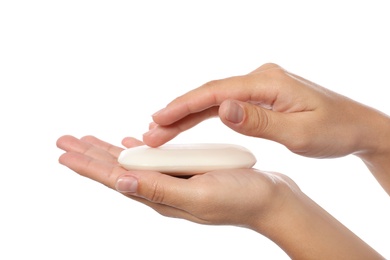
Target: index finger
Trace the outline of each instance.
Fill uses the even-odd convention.
[[[249,100],[251,96],[250,92],[244,90],[247,84],[245,78],[242,76],[237,76],[219,80],[211,81],[175,99],[164,108],[153,115],[153,121],[159,125],[166,126],[171,124],[191,114],[203,111],[214,106],[219,106],[224,100],[231,99],[235,99],[245,101]]]
[[[253,72],[246,75],[230,77],[225,79],[211,81],[175,99],[164,108],[153,115],[154,122],[163,126],[169,125],[191,114],[200,112],[214,106],[218,106],[224,101],[229,99],[246,102],[251,101],[267,107],[273,105],[277,98],[279,93],[280,84],[277,80],[283,73],[283,69],[275,65],[271,67],[264,66]],[[268,69],[260,69],[266,67]]]

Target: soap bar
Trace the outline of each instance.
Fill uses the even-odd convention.
[[[167,144],[154,148],[144,145],[126,149],[122,151],[118,158],[119,164],[127,170],[151,170],[178,176],[183,175],[190,175],[199,174],[214,170],[222,169],[251,168],[256,162],[255,156],[247,149],[239,145],[218,143],[206,143],[202,144]]]

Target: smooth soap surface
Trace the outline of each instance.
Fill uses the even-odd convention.
[[[247,149],[241,146],[233,144],[207,143],[209,144],[166,144],[156,148],[152,148],[146,145],[130,148],[123,150],[117,160],[121,166],[129,170],[150,170],[157,171],[174,175],[188,175],[199,174],[214,170],[222,169],[251,168],[257,161],[254,155]]]

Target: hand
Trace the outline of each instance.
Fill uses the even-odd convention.
[[[143,140],[147,145],[155,147],[163,144],[182,132],[211,117],[218,116],[225,125],[238,132],[246,135],[269,139],[283,144],[294,153],[310,157],[323,158],[337,157],[352,154],[377,154],[385,151],[388,155],[390,148],[389,119],[377,111],[331,91],[289,72],[274,64],[266,64],[247,75],[212,81],[177,98],[170,103],[163,109],[153,115],[153,122],[150,126],[150,131],[144,134]]]
[[[250,228],[262,234],[275,242],[293,259],[384,259],[379,254],[302,193],[294,182],[284,175],[276,173],[262,172],[254,169],[224,170],[215,171],[191,177],[187,179],[174,177],[152,171],[127,171],[117,163],[117,157],[123,149],[90,136],[79,139],[69,136],[63,136],[57,140],[57,146],[67,152],[59,158],[60,163],[82,175],[117,190],[126,196],[145,204],[165,216],[183,218],[197,223],[218,225],[227,224]],[[143,143],[133,138],[125,138],[122,143],[129,148]]]
[[[149,206],[164,216],[177,217],[204,224],[227,224],[250,227],[254,229],[258,222],[263,221],[270,215],[275,215],[274,211],[280,208],[293,193],[300,189],[287,177],[277,173],[260,172],[254,169],[228,170],[213,171],[201,175],[197,175],[187,179],[174,177],[152,171],[127,171],[118,164],[117,160],[119,153],[124,149],[109,144],[91,136],[84,137],[79,140],[71,136],[63,136],[57,142],[57,146],[67,152],[59,158],[60,163],[65,165],[79,174],[101,183]],[[144,144],[133,138],[125,138],[122,142],[127,148]]]

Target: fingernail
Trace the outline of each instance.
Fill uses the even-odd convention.
[[[156,128],[158,124],[154,122],[150,122],[152,123],[149,123],[149,130],[151,130],[155,128],[155,126]]]
[[[145,137],[146,135],[148,137],[152,135],[154,131],[154,128],[150,129],[148,129],[150,130],[146,132],[142,135]]]
[[[239,123],[243,120],[244,114],[244,112],[242,106],[233,101],[229,101],[227,113],[225,118],[230,122],[235,124]]]
[[[122,193],[136,193],[138,185],[138,183],[137,179],[131,176],[123,176],[118,179],[115,186],[116,190]]]
[[[156,116],[164,110],[164,109],[165,108],[161,109],[153,114],[152,113],[152,117]]]

